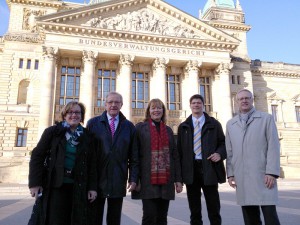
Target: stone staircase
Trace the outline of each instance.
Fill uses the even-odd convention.
[[[29,191],[28,186],[27,184],[23,184],[9,183],[10,184],[4,183],[0,183],[0,196],[18,195],[28,195],[29,197]]]

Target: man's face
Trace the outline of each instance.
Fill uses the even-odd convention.
[[[252,109],[253,105],[253,98],[251,94],[247,91],[240,91],[242,92],[238,93],[237,98],[237,102],[239,107],[239,111],[242,113],[246,113],[250,111]]]
[[[113,94],[112,94],[108,96],[105,103],[105,108],[109,115],[113,117],[117,116],[119,113],[122,106],[122,104],[120,96]]]
[[[202,101],[200,100],[202,99],[195,98],[197,99],[193,99],[190,104],[190,107],[193,115],[196,115],[201,116],[203,113],[204,106]]]

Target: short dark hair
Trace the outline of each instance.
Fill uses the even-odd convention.
[[[204,105],[204,100],[203,96],[200,95],[200,94],[196,94],[192,96],[191,96],[189,101],[191,105],[192,100],[196,99],[200,99]]]
[[[67,113],[73,106],[78,105],[80,107],[81,111],[81,122],[84,123],[84,120],[86,108],[85,108],[84,104],[76,101],[72,101],[68,103],[62,108],[61,113],[61,117],[63,121]]]

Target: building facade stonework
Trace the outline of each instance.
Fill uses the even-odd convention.
[[[68,102],[74,100],[83,102],[86,107],[86,120],[103,112],[105,96],[110,91],[116,91],[122,94],[124,103],[122,109],[125,116],[135,123],[143,121],[145,109],[150,99],[159,97],[167,106],[168,123],[176,135],[178,125],[190,115],[189,96],[198,93],[204,95],[206,111],[219,120],[224,128],[226,123],[237,111],[235,100],[236,93],[244,87],[254,92],[255,108],[273,114],[278,128],[281,145],[282,177],[297,177],[295,171],[300,161],[300,65],[252,60],[248,56],[246,36],[251,27],[245,24],[245,16],[239,1],[225,5],[212,4],[208,1],[199,19],[192,16],[160,0],[127,0],[91,1],[92,4],[81,4],[52,0],[6,0],[10,10],[10,21],[8,31],[0,40],[0,182],[27,182],[29,154],[37,143],[41,134],[45,128],[60,120],[60,110]]]

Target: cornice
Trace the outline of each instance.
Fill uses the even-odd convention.
[[[257,75],[269,77],[287,78],[298,79],[300,78],[300,73],[294,72],[288,72],[280,71],[268,70],[260,69],[254,68],[256,69],[251,69],[252,74]]]
[[[133,41],[140,43],[144,43],[148,44],[153,43],[166,46],[192,47],[214,50],[233,51],[238,45],[238,43],[228,42],[215,41],[196,39],[181,38],[177,37],[169,36],[160,36],[153,34],[133,33],[120,31],[116,30],[100,29],[90,27],[86,27],[54,23],[50,23],[42,22],[44,23],[37,22],[40,23],[44,31],[58,34],[69,35],[77,36],[85,38],[98,38],[110,40],[118,40]]]
[[[7,0],[7,3],[10,8],[11,4],[11,3],[15,3],[31,5],[46,7],[56,8],[60,8],[62,7],[64,3],[59,1],[47,1],[31,0]]]
[[[216,28],[221,29],[233,30],[246,31],[246,32],[250,30],[251,28],[252,27],[248,25],[234,24],[227,24],[223,23],[209,22],[209,24]]]

